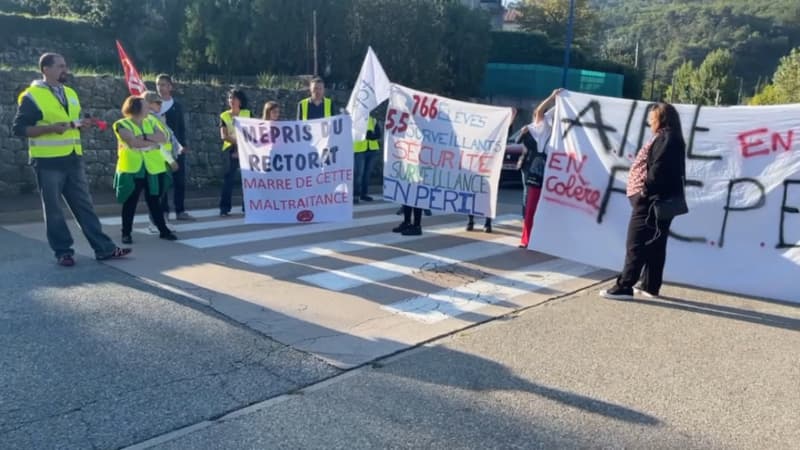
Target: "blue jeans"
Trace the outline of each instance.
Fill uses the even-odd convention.
[[[354,154],[354,180],[353,182],[354,198],[368,195],[368,190],[370,177],[378,151],[371,151],[367,151]]]
[[[103,232],[101,224],[94,210],[83,163],[81,158],[73,153],[74,157],[64,159],[64,164],[56,167],[39,168],[34,162],[34,167],[40,192],[47,232],[48,242],[56,257],[75,254],[72,248],[74,242],[66,222],[66,217],[61,206],[62,197],[68,206],[86,238],[93,249],[97,258],[103,258],[112,254],[116,248],[116,244]]]

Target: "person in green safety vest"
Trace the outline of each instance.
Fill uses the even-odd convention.
[[[170,179],[167,172],[167,163],[161,151],[161,146],[166,142],[167,138],[150,117],[150,112],[143,98],[136,96],[128,96],[121,109],[124,118],[114,123],[113,128],[118,144],[118,157],[114,185],[117,201],[123,204],[121,216],[122,222],[122,243],[133,243],[131,234],[135,214],[140,195],[144,190],[151,221],[158,229],[160,238],[171,241],[177,240],[177,236],[167,227],[161,204],[161,196],[169,187]]]
[[[248,100],[244,92],[238,89],[232,89],[228,95],[228,99],[229,109],[220,114],[220,136],[223,143],[222,145],[224,174],[219,206],[220,216],[228,216],[232,208],[232,195],[237,173],[240,167],[236,136],[236,130],[234,124],[234,117],[240,117],[249,118],[253,116],[248,108]],[[244,213],[244,204],[242,204],[242,210]]]
[[[316,77],[309,82],[310,97],[302,100],[298,103],[297,112],[297,120],[309,120],[330,117],[333,115],[333,104],[331,99],[325,96],[325,85],[323,79]]]
[[[34,170],[42,202],[48,242],[59,265],[66,267],[75,266],[73,239],[66,222],[66,216],[61,206],[61,199],[65,201],[84,235],[94,251],[96,259],[101,260],[125,257],[132,249],[118,247],[104,232],[93,206],[82,156],[81,131],[90,128],[93,119],[81,116],[81,104],[75,91],[64,84],[70,76],[64,56],[53,53],[44,53],[39,60],[39,68],[44,78],[35,81],[18,96],[18,109],[13,121],[12,130],[15,136],[27,138],[30,161]]]
[[[354,142],[354,164],[353,199],[354,203],[359,203],[359,200],[369,202],[374,200],[368,194],[369,179],[372,171],[374,162],[379,154],[380,147],[381,131],[375,119],[370,115],[368,121],[367,128],[367,132],[364,140]]]

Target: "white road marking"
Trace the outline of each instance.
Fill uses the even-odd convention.
[[[411,274],[421,270],[426,264],[444,264],[448,265],[505,253],[516,248],[519,238],[505,236],[494,240],[476,242],[438,250],[434,253],[417,252],[413,254],[367,264],[357,265],[345,269],[322,272],[300,277],[300,280],[316,285],[329,290],[340,291],[371,283]]]
[[[494,276],[458,287],[448,289],[435,293],[404,300],[381,308],[427,324],[436,323],[468,312],[475,311],[488,305],[500,303],[528,293],[535,292],[563,282],[595,272],[598,268],[561,259],[553,259],[498,276]]]
[[[327,256],[356,251],[368,248],[388,248],[395,244],[424,238],[430,234],[441,235],[450,235],[464,230],[465,224],[453,225],[448,223],[425,228],[422,236],[403,236],[398,233],[389,232],[368,236],[361,238],[345,239],[311,245],[303,245],[266,252],[262,252],[233,256],[235,260],[257,267],[266,267],[291,262],[297,262],[320,256]],[[493,226],[516,226],[522,223],[514,213],[496,217]]]

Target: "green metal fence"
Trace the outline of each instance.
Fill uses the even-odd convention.
[[[499,96],[543,98],[548,96],[553,89],[561,86],[562,72],[562,67],[532,64],[520,64],[491,63],[487,64],[481,91],[482,96]],[[567,88],[573,91],[615,97],[622,97],[624,76],[619,74],[577,69],[569,69],[568,74]]]

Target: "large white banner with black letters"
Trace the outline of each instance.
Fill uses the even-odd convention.
[[[752,107],[705,107],[677,105],[687,146],[687,198],[691,213],[674,219],[667,252],[666,281],[749,295],[800,303],[800,115],[800,105]],[[636,153],[651,135],[646,123],[649,103],[565,92],[557,99],[554,127],[541,202],[536,213],[531,249],[614,270],[620,270],[624,260],[626,231],[631,208],[624,192],[628,169]]]

